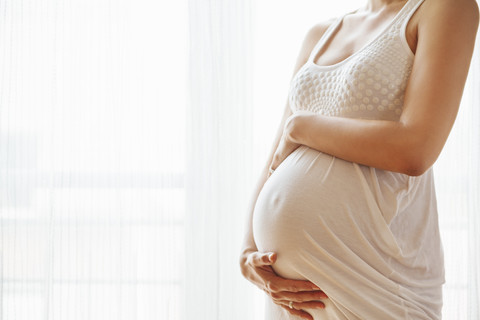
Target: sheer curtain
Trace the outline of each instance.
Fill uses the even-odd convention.
[[[186,228],[186,279],[185,283],[186,319],[229,319],[234,320],[255,319],[255,311],[247,294],[251,288],[241,275],[238,263],[241,241],[243,237],[246,207],[252,186],[252,151],[251,50],[251,0],[189,0],[190,43],[189,52],[189,101],[187,110],[187,152],[186,199],[187,203]]]
[[[441,233],[444,245],[446,270],[446,283],[444,289],[444,309],[445,319],[480,319],[480,200],[480,35],[477,34],[476,46],[460,109],[454,126],[447,141],[445,148],[434,166]]]
[[[1,0],[0,8],[0,320],[73,319],[184,319],[184,301],[185,185],[185,116],[187,76],[188,14],[186,1],[126,0]]]
[[[325,4],[316,0],[283,1],[215,0],[161,1],[147,0],[1,0],[0,7],[0,320],[101,319],[212,319],[225,320],[262,319],[264,294],[241,277],[237,261],[243,234],[247,203],[280,119],[294,62],[306,30],[313,24],[360,6],[356,0]],[[478,256],[480,244],[479,190],[480,176],[480,81],[479,42],[457,122],[435,169],[436,184],[447,270],[444,319],[479,319],[480,263]]]

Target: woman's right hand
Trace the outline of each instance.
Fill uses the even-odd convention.
[[[299,280],[287,279],[276,275],[272,267],[275,262],[277,257],[276,253],[263,253],[256,251],[243,253],[240,260],[241,269],[243,276],[248,280],[264,291],[270,296],[274,303],[280,306],[293,315],[299,316],[305,319],[313,320],[313,317],[307,312],[301,309],[312,308],[325,308],[325,304],[319,300],[328,298],[326,294],[317,286],[313,283],[307,280]],[[289,305],[292,300],[292,309]]]

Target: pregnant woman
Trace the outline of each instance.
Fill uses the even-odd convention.
[[[365,320],[412,319],[441,319],[444,272],[443,252],[439,229],[432,167],[443,147],[456,118],[473,51],[479,16],[477,3],[473,0],[368,0],[366,6],[334,20],[314,26],[305,37],[294,71],[288,96],[288,102],[269,157],[258,183],[249,208],[247,230],[240,258],[242,274],[266,293],[266,320],[297,319],[361,319]]]

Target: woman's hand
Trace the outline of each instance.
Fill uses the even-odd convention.
[[[251,282],[264,291],[271,297],[275,304],[279,305],[293,315],[299,316],[304,319],[314,320],[312,316],[302,309],[309,308],[325,308],[325,304],[319,300],[328,298],[326,294],[318,287],[313,283],[307,280],[297,280],[287,279],[277,276],[271,267],[276,260],[276,253],[263,253],[256,251],[243,254],[240,262],[242,274]]]
[[[305,111],[297,111],[288,118],[286,119],[284,128],[283,133],[269,169],[269,174],[270,176],[277,167],[294,151],[302,144],[293,141],[291,137],[293,132],[297,132],[302,129],[299,125],[301,118],[307,118],[316,114],[310,111]]]
[[[292,120],[295,115],[291,115],[286,121],[284,130],[278,146],[274,154],[272,162],[269,169],[269,174],[270,176],[277,167],[295,150],[301,145],[290,140],[288,131],[293,124]]]

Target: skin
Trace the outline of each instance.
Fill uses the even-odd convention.
[[[425,0],[407,25],[406,35],[408,43],[415,55],[412,71],[405,93],[403,112],[399,121],[372,120],[330,117],[304,111],[292,114],[288,101],[269,156],[250,201],[246,232],[240,258],[241,271],[246,278],[268,294],[276,303],[292,314],[308,319],[314,319],[301,308],[324,307],[321,300],[326,298],[323,292],[310,281],[286,279],[277,276],[272,269],[277,253],[259,253],[252,235],[252,218],[256,200],[269,174],[269,168],[274,169],[299,146],[303,145],[348,161],[414,176],[420,175],[433,165],[441,151],[453,126],[458,110],[472,56],[479,19],[479,10],[475,0]],[[315,63],[322,65],[330,65],[343,60],[368,43],[393,17],[406,1],[369,0],[364,8],[346,18],[338,31],[316,58]],[[332,21],[314,25],[305,36],[294,70],[294,75],[307,60],[313,48]],[[294,301],[294,310],[288,307],[289,301]],[[269,254],[273,254],[273,258],[269,260]]]

